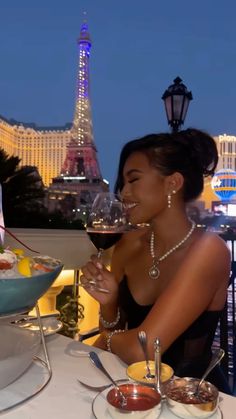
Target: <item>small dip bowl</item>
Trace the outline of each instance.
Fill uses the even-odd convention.
[[[110,414],[113,419],[123,419],[128,415],[132,415],[132,418],[139,419],[158,418],[161,410],[161,395],[157,391],[150,387],[141,384],[133,383],[119,384],[119,388],[126,398],[128,403],[122,408],[120,402],[120,397],[117,391],[114,387],[109,391],[107,395],[108,409]]]
[[[212,384],[204,380],[197,394],[196,393],[196,389],[200,379],[185,377],[183,378],[176,378],[170,381],[165,387],[165,393],[167,405],[171,412],[180,417],[186,419],[194,417],[195,418],[207,418],[216,412],[219,402],[219,393],[217,388]]]
[[[145,361],[141,361],[132,364],[128,366],[126,372],[129,378],[140,383],[149,384],[153,385],[155,383],[155,379],[149,378],[145,378],[147,371],[146,363]],[[166,383],[167,382],[173,377],[174,372],[172,368],[167,364],[163,363],[161,363],[161,375],[160,379],[162,384]],[[154,361],[150,360],[149,363],[151,373],[155,375],[155,365]]]

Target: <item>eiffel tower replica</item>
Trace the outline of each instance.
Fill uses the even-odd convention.
[[[109,183],[102,178],[97,156],[97,150],[94,142],[90,101],[89,90],[89,60],[91,45],[91,41],[86,20],[84,20],[78,40],[79,58],[78,72],[76,84],[76,103],[73,123],[71,130],[71,139],[67,145],[66,157],[59,176],[53,179],[48,191],[48,201],[50,210],[60,210],[64,216],[72,218],[85,218],[97,193],[109,190]]]

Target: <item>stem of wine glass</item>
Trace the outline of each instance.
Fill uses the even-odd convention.
[[[98,249],[97,258],[101,259],[104,249],[100,248]]]

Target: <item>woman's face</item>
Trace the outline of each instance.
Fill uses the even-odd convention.
[[[149,222],[167,208],[167,197],[165,189],[165,181],[166,177],[160,174],[157,169],[150,165],[149,161],[147,156],[141,152],[135,152],[129,156],[129,157],[125,163],[123,172],[124,186],[121,192],[121,195],[126,207],[129,219],[132,224],[141,223],[147,223]]]

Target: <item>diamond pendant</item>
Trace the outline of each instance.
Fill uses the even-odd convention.
[[[150,279],[154,279],[154,280],[158,279],[160,275],[160,271],[155,263],[154,263],[149,270],[149,275]]]

